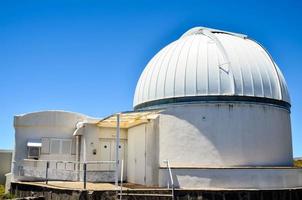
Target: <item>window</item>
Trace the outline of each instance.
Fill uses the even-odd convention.
[[[30,139],[28,141],[27,140],[28,158],[32,158],[37,159],[40,157],[41,144],[41,140],[37,139]]]
[[[58,139],[52,138],[54,139],[50,139],[50,150],[51,154],[63,154],[65,155],[72,154],[72,139]]]
[[[33,158],[38,159],[40,155],[40,147],[28,147],[28,158]]]

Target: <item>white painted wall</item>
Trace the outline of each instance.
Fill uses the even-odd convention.
[[[60,111],[44,111],[40,112],[31,113],[23,115],[15,116],[14,120],[15,134],[15,152],[13,164],[13,175],[17,176],[19,172],[17,167],[20,165],[22,160],[27,158],[27,141],[30,139],[36,139],[40,140],[44,137],[58,138],[63,139],[73,139],[73,132],[75,131],[77,123],[86,119],[86,116],[79,114],[70,112]],[[47,160],[66,160],[75,161],[75,155],[61,155],[41,154],[40,160],[44,159]],[[46,164],[41,164],[42,168]]]
[[[12,156],[13,152],[10,150],[0,150],[0,184],[4,185],[6,181],[5,174],[9,173],[11,170],[11,166]]]
[[[174,180],[175,186],[184,189],[203,189],[205,190],[214,189],[218,190],[223,189],[257,189],[266,190],[275,189],[273,190],[301,188],[302,184],[302,169],[296,168],[266,168],[268,169],[260,168],[215,168],[217,169],[211,168],[194,168],[188,169],[182,168],[177,169],[172,169]],[[159,176],[159,185],[166,188],[168,177],[169,177],[167,169],[160,169]]]
[[[159,157],[161,166],[163,160],[169,159],[172,165],[179,166],[190,166],[194,165],[209,166],[255,166],[264,165],[268,166],[273,165],[284,166],[288,166],[292,165],[292,145],[291,136],[290,113],[284,109],[268,105],[252,104],[241,103],[236,104],[222,103],[206,103],[208,104],[170,106],[160,114],[159,125]]]
[[[81,141],[81,161],[83,161],[86,156],[86,161],[102,161],[115,160],[115,154],[116,142],[115,144],[116,136],[116,128],[112,128],[100,127],[94,124],[85,124]],[[126,172],[127,168],[127,129],[121,129],[120,132],[121,145],[120,154],[120,160],[123,159],[124,161],[124,179],[126,180],[127,176]],[[100,170],[109,171],[115,171],[115,164],[88,164],[87,170],[94,171]],[[109,148],[105,149],[101,146],[106,144]],[[86,155],[85,156],[82,154],[86,151]],[[93,154],[94,149],[96,152],[96,154]],[[83,149],[86,145],[86,150]]]

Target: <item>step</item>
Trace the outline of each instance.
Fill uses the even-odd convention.
[[[156,194],[144,193],[118,193],[118,196],[122,195],[123,196],[141,196],[156,197],[173,197],[173,195],[169,194],[158,194],[154,193]]]

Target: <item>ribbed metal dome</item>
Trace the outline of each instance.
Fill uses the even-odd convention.
[[[194,100],[194,97],[217,97],[213,99],[224,97],[247,97],[250,99],[254,97],[261,101],[267,99],[278,102],[279,101],[290,105],[290,100],[288,90],[283,75],[266,50],[256,42],[250,39],[245,35],[200,27],[196,27],[186,32],[182,37],[168,45],[156,54],[148,64],[141,75],[137,84],[133,103],[135,108],[141,108],[169,102],[177,102],[177,98],[182,102]]]

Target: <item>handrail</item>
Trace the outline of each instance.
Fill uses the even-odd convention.
[[[64,164],[64,170],[69,171],[66,169],[66,165],[69,164],[73,164],[75,169],[76,164],[77,165],[83,165],[83,170],[76,170],[78,172],[83,172],[83,187],[86,191],[87,183],[87,165],[90,164],[113,164],[117,162],[117,160],[105,161],[88,161],[84,162],[74,161],[54,160],[40,160],[28,159],[24,159],[22,160],[21,160],[20,164],[24,162],[40,163],[44,163],[46,164],[45,169],[45,180],[47,185],[48,183],[48,171],[50,167],[50,163],[54,163],[55,165],[55,169],[58,169],[58,164]],[[21,164],[19,167],[22,166]],[[74,170],[70,170],[73,171],[75,171]],[[123,166],[123,163],[122,164]],[[20,171],[19,172],[20,174]]]
[[[115,160],[109,161],[89,161],[83,162],[75,161],[71,161],[55,160],[40,160],[28,159],[24,159],[21,161],[37,162],[49,162],[64,163],[64,164],[67,163],[82,164],[86,163],[87,164],[109,164],[116,163],[116,161]]]
[[[174,183],[172,172],[170,165],[170,164],[169,160],[164,160],[164,163],[168,164],[167,165],[167,166],[169,173],[170,180],[172,188],[172,199],[174,200],[174,192],[175,188]]]

